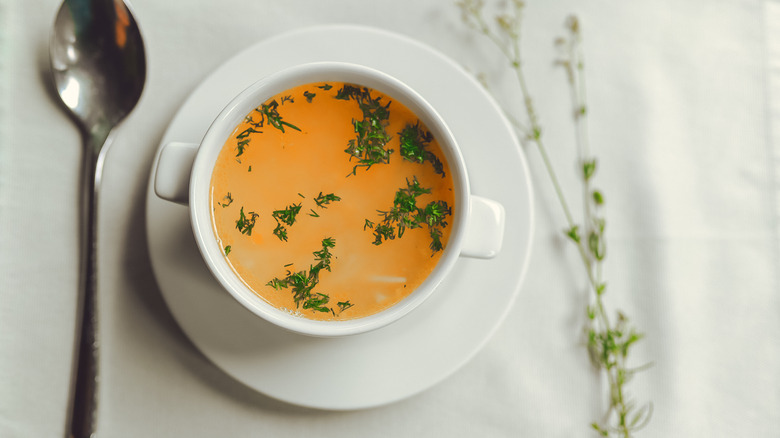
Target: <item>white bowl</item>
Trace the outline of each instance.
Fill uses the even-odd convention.
[[[422,96],[400,81],[378,70],[354,64],[335,62],[318,62],[291,67],[261,79],[236,96],[214,120],[199,145],[172,142],[163,147],[156,172],[155,191],[161,198],[189,205],[192,227],[199,249],[211,272],[225,289],[238,301],[253,313],[278,326],[302,334],[326,337],[353,335],[376,329],[396,321],[413,310],[431,296],[460,256],[490,258],[499,253],[503,236],[504,216],[503,207],[495,202],[471,194],[465,163],[455,139],[442,118]],[[222,147],[237,125],[255,108],[272,97],[293,87],[309,83],[326,81],[351,83],[371,88],[387,95],[412,110],[438,141],[448,164],[455,191],[450,237],[438,263],[423,283],[398,303],[378,313],[361,318],[327,321],[312,320],[274,307],[251,290],[238,276],[227,262],[212,227],[210,192],[211,173]]]

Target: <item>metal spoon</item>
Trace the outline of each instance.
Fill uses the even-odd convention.
[[[50,55],[52,75],[59,96],[81,130],[84,141],[82,176],[81,233],[81,290],[74,364],[74,377],[69,409],[67,436],[75,438],[91,437],[95,431],[95,420],[98,346],[96,334],[96,274],[97,200],[101,183],[103,162],[110,143],[112,130],[134,107],[140,98],[146,77],[145,49],[139,29],[131,12],[123,0],[65,0],[56,17],[50,43]]]

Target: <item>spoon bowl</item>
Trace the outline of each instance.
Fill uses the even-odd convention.
[[[98,346],[96,335],[96,255],[97,204],[105,155],[110,143],[112,129],[128,115],[139,101],[146,80],[146,61],[144,45],[137,23],[126,3],[121,0],[64,0],[56,16],[50,42],[51,75],[59,98],[80,129],[84,142],[81,189],[81,281],[77,310],[76,339],[73,365],[74,373],[68,417],[67,436],[73,438],[92,437],[95,431],[95,420]]]
[[[51,71],[58,94],[64,104],[85,133],[90,134],[98,130],[106,133],[130,113],[140,98],[145,83],[146,67],[144,44],[135,19],[126,4],[120,0],[66,0],[57,13],[50,44]]]

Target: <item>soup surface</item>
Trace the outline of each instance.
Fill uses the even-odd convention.
[[[305,84],[285,91],[258,106],[238,125],[219,154],[210,184],[214,231],[230,265],[249,288],[274,306],[307,318],[323,320],[359,318],[370,315],[396,304],[418,287],[435,267],[449,239],[454,202],[453,182],[443,152],[426,128],[408,108],[377,91],[343,82]]]

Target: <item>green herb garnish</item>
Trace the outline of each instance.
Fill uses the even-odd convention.
[[[261,129],[267,123],[285,133],[284,127],[286,126],[296,130],[301,131],[298,127],[283,120],[278,111],[279,103],[273,99],[270,103],[261,105],[252,111],[260,116],[260,120],[256,121],[251,115],[244,119],[250,126],[236,136],[238,142],[236,146],[236,157],[241,157],[250,143],[250,134],[257,133],[262,133]],[[289,96],[284,96],[280,98],[282,104],[288,101],[292,103],[293,99]]]
[[[267,123],[285,133],[285,126],[289,127],[298,131],[302,130],[294,125],[283,120],[278,111],[279,104],[276,100],[272,100],[270,103],[262,104],[253,111],[261,116],[260,121],[254,122],[250,117],[248,121],[256,128],[262,128]],[[289,101],[292,102],[290,97]]]
[[[336,315],[333,309],[326,306],[329,301],[329,296],[325,294],[312,291],[318,285],[320,273],[323,270],[331,271],[331,263],[332,255],[330,249],[335,247],[335,239],[331,238],[326,238],[321,241],[321,250],[313,252],[316,263],[307,270],[295,272],[287,270],[287,275],[283,278],[273,278],[266,285],[276,290],[287,289],[291,289],[296,307],[319,312],[330,312]],[[342,311],[347,307],[342,308],[342,302],[337,304]],[[345,304],[349,304],[348,300]]]
[[[246,147],[250,142],[251,141],[247,138],[242,140],[238,142],[236,148],[237,152],[236,157],[240,157],[245,151]]]
[[[318,207],[323,208],[328,208],[325,206],[333,202],[337,202],[341,200],[341,198],[333,193],[325,194],[320,192],[317,197],[313,198]]]
[[[337,304],[339,308],[339,313],[343,312],[345,310],[354,306],[353,302],[352,304],[348,299],[348,301],[342,302],[338,302]]]
[[[289,225],[293,225],[295,221],[297,215],[300,211],[302,207],[301,204],[293,204],[288,206],[282,210],[274,210],[271,216],[279,222]]]
[[[428,204],[420,211],[418,209],[418,216],[421,221],[430,227],[444,227],[448,223],[444,220],[446,216],[451,214],[451,209],[445,201],[437,200],[438,201],[433,201]]]
[[[431,243],[429,247],[434,253],[443,249],[443,245],[441,241],[442,231],[438,228],[430,228],[429,234],[431,238]]]
[[[435,172],[445,178],[445,173],[443,168],[443,164],[437,156],[427,148],[432,140],[433,142],[433,135],[428,131],[423,129],[418,121],[415,125],[408,124],[399,134],[400,138],[400,155],[406,160],[417,163],[422,164],[426,161],[431,163]]]
[[[332,312],[331,308],[325,306],[329,301],[329,296],[321,293],[316,293],[305,300],[303,304],[303,309],[311,309],[315,311],[326,313],[328,312]]]
[[[218,204],[224,208],[232,204],[233,200],[232,196],[230,192],[229,192],[223,197],[223,201],[225,202],[217,202]]]
[[[278,278],[274,278],[266,284],[267,286],[271,287],[276,290],[280,290],[280,289],[288,287],[287,278],[283,280]],[[284,266],[288,266],[290,265],[286,265]]]
[[[276,220],[277,224],[276,228],[273,230],[273,234],[277,236],[281,240],[286,241],[288,240],[287,229],[283,224],[290,226],[294,224],[297,216],[302,208],[301,204],[288,205],[284,210],[276,210],[272,212],[272,217]]]
[[[287,228],[282,225],[278,223],[277,224],[277,225],[273,231],[273,234],[277,236],[280,240],[284,241],[288,241]]]
[[[263,133],[260,129],[262,127],[262,123],[258,123],[253,120],[251,116],[247,116],[244,121],[251,125],[235,137],[238,141],[236,147],[236,157],[240,157],[244,153],[246,148],[249,145],[250,141],[249,135],[256,133]]]
[[[431,193],[430,189],[420,186],[419,181],[415,178],[410,182],[407,178],[407,187],[397,190],[392,208],[387,211],[378,211],[382,218],[379,224],[374,224],[371,220],[365,219],[364,229],[371,228],[374,232],[374,244],[379,245],[388,240],[402,237],[406,229],[413,229],[420,228],[424,225],[428,227],[432,241],[430,247],[433,253],[442,250],[443,246],[441,241],[442,229],[448,225],[446,217],[451,215],[451,207],[444,201],[439,200],[433,201],[421,208],[417,206],[417,198],[422,195]]]
[[[326,84],[318,86],[316,87],[322,89],[326,91],[331,89],[332,87],[332,85],[326,83]]]
[[[434,253],[443,249],[443,245],[441,241],[442,233],[442,228],[446,227],[447,223],[445,217],[451,214],[451,209],[446,202],[438,200],[431,202],[423,208],[421,214],[417,215],[419,219],[428,226],[431,241],[430,248]]]
[[[307,90],[303,94],[305,98],[306,98],[308,103],[311,103],[313,98],[317,95],[314,93],[312,93]]]
[[[374,240],[373,245],[379,245],[385,241],[390,240],[394,240],[396,236],[395,228],[391,225],[387,224],[378,224],[374,229],[375,242]]]
[[[242,206],[240,212],[240,216],[236,223],[236,227],[242,234],[251,235],[254,226],[257,218],[258,214],[251,212],[245,214]]]
[[[224,251],[225,255],[227,256],[231,251],[231,247],[232,246],[229,245],[225,246]]]
[[[261,104],[261,111],[264,115],[269,123],[274,127],[278,129],[283,132],[285,132],[284,127],[287,126],[298,131],[301,131],[301,129],[294,125],[282,120],[282,119],[278,112],[277,107],[278,107],[275,100],[268,104]]]
[[[358,163],[353,168],[351,175],[356,175],[358,167],[365,167],[367,171],[371,166],[381,163],[388,163],[393,150],[385,148],[391,137],[386,133],[386,128],[389,123],[389,111],[390,101],[386,105],[381,102],[382,96],[372,97],[368,88],[346,84],[337,92],[336,99],[345,100],[356,100],[363,115],[362,120],[352,120],[356,139],[349,140],[348,147],[344,151],[350,155],[350,160],[357,159]]]
[[[318,271],[322,269],[326,269],[327,271],[331,271],[330,263],[332,255],[328,249],[335,247],[335,239],[331,238],[326,238],[321,241],[322,249],[318,251],[313,252],[313,255],[315,255],[315,260],[318,262],[314,269],[316,268]]]
[[[255,133],[262,133],[262,131],[258,130],[256,126],[250,126],[250,127],[246,129],[236,136],[237,139],[243,139],[247,138],[250,134]],[[246,121],[251,121],[251,118],[248,120]]]

